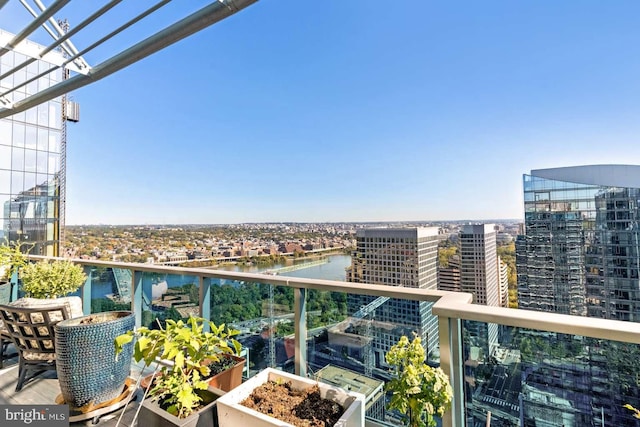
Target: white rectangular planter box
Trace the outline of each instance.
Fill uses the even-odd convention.
[[[236,427],[240,426],[263,427],[293,427],[292,425],[263,414],[244,406],[239,403],[247,398],[255,388],[268,381],[291,381],[294,389],[304,390],[318,384],[320,389],[321,397],[329,399],[338,403],[345,408],[345,412],[333,427],[364,427],[364,417],[365,395],[358,393],[352,392],[320,382],[270,368],[267,368],[218,399],[216,403],[218,413],[219,427]]]

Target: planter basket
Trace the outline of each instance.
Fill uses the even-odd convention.
[[[292,425],[263,414],[239,404],[250,395],[255,388],[268,381],[291,381],[293,389],[304,390],[318,384],[322,397],[338,403],[344,408],[344,413],[334,426],[347,427],[364,427],[364,406],[365,395],[358,393],[352,392],[317,381],[269,368],[267,368],[218,399],[217,406],[219,426],[224,427],[248,426],[255,427],[293,427]]]
[[[72,408],[80,408],[96,405],[117,398],[122,392],[125,381],[129,375],[133,349],[133,344],[126,345],[116,359],[114,341],[116,337],[134,328],[135,320],[133,313],[127,311],[98,313],[62,321],[57,324],[55,340],[57,372],[63,399]]]

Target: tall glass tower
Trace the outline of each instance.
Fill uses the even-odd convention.
[[[520,308],[629,321],[640,322],[640,229],[640,166],[614,165],[595,165],[536,170],[524,176],[525,234],[517,240],[518,297]]]
[[[24,242],[27,248],[31,247],[30,253],[52,256],[59,256],[60,232],[64,224],[65,141],[63,117],[64,98],[60,97],[0,121],[0,244],[5,241]],[[23,54],[9,50],[0,57],[0,76],[6,75],[0,82],[0,101],[17,102],[62,80],[64,71],[60,69],[51,72],[25,85],[23,83],[53,67],[50,63],[40,60],[36,60],[12,73],[6,72],[26,62],[30,59]],[[7,37],[8,33],[0,30],[0,37]]]
[[[594,165],[536,170],[524,178],[525,235],[519,236],[516,245],[516,259],[519,308],[626,321],[640,322],[640,208],[640,166],[616,165]],[[560,348],[570,348],[576,341],[581,343],[576,357],[547,362],[545,357],[523,363],[524,379],[522,405],[525,418],[550,420],[560,413],[570,417],[557,425],[596,425],[635,426],[637,422],[623,406],[626,402],[638,407],[640,403],[640,389],[637,374],[638,346],[603,340],[587,339],[560,334],[546,336],[546,342]],[[541,404],[540,396],[551,397]]]

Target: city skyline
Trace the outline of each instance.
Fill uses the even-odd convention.
[[[640,40],[640,31],[634,19],[640,8],[634,1],[603,6],[596,2],[516,4],[508,2],[456,5],[412,1],[395,8],[383,8],[375,2],[354,1],[317,5],[306,2],[263,0],[240,13],[99,82],[71,94],[81,106],[81,123],[69,126],[67,174],[67,224],[217,224],[255,222],[356,222],[523,218],[522,176],[533,169],[588,164],[628,164],[640,157],[638,106],[640,60],[630,54]],[[0,27],[16,32],[11,22],[17,6],[11,4],[0,14]]]

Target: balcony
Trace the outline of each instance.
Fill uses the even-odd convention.
[[[399,302],[395,307],[412,307],[411,302],[433,303],[431,311],[437,317],[438,347],[429,350],[429,362],[440,365],[450,377],[454,392],[453,406],[443,419],[443,426],[484,426],[487,418],[491,418],[492,426],[529,425],[532,419],[544,420],[549,425],[590,425],[596,419],[604,425],[625,425],[632,415],[621,406],[625,403],[638,404],[624,390],[637,390],[637,376],[624,364],[639,356],[640,328],[633,323],[473,305],[468,294],[261,274],[97,261],[73,260],[85,267],[88,278],[80,293],[85,313],[122,309],[133,310],[138,327],[172,316],[184,317],[194,314],[216,321],[223,321],[242,331],[241,343],[249,350],[247,376],[251,376],[268,365],[309,377],[329,365],[352,372],[371,390],[367,406],[367,426],[397,425],[397,416],[384,412],[384,395],[378,387],[391,377],[384,363],[384,350],[394,332],[411,329],[406,325],[389,323],[384,309],[388,298]],[[53,403],[60,390],[55,375],[36,380],[17,393],[13,392],[17,375],[16,358],[6,361],[0,376],[0,403],[22,404]],[[346,317],[348,301],[378,301],[361,317]],[[129,425],[135,409],[129,408],[121,425]],[[101,425],[115,425],[118,416],[112,418],[101,421]],[[432,306],[417,304],[420,310]]]

